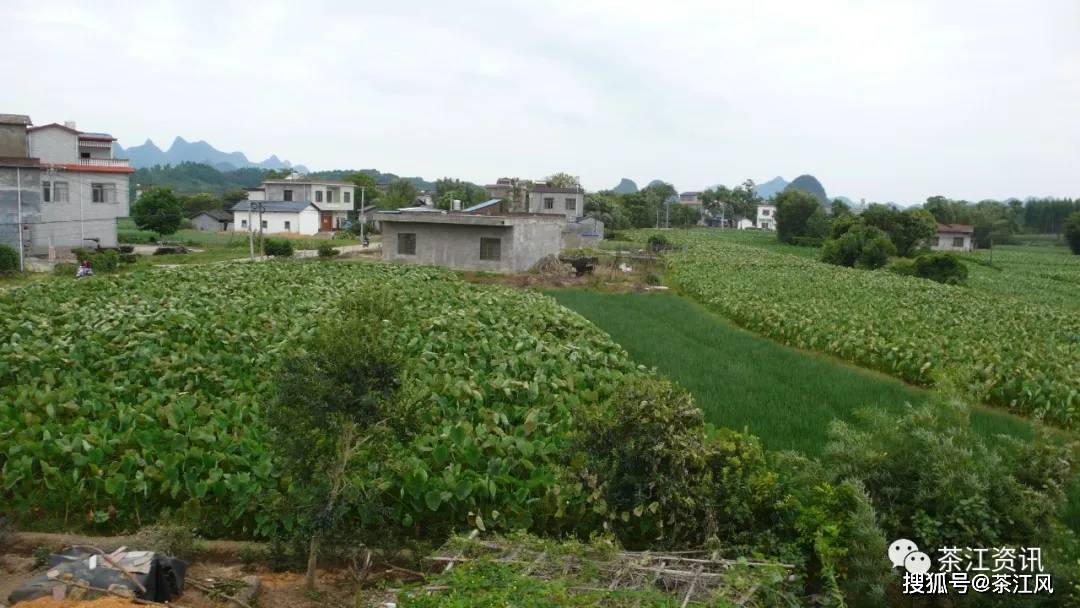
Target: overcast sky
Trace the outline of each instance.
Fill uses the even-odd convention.
[[[272,154],[318,169],[369,168],[432,179],[447,175],[487,184],[499,176],[541,177],[560,170],[580,176],[587,189],[610,188],[624,176],[643,184],[658,177],[684,190],[809,173],[821,179],[829,194],[914,204],[933,194],[972,199],[1033,195],[1080,196],[1080,2],[1074,0],[872,1],[639,2],[623,0],[293,3],[225,2],[128,3],[2,0],[0,30],[8,67],[0,92],[0,112],[28,113],[36,124],[75,119],[80,129],[112,132],[126,147],[151,139],[165,149],[177,135],[260,160]]]

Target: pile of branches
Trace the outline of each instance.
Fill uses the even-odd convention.
[[[611,543],[548,543],[531,537],[478,539],[475,533],[469,536],[453,538],[441,551],[425,559],[441,572],[449,571],[454,565],[483,560],[512,565],[528,576],[546,580],[559,578],[575,580],[579,584],[570,591],[585,592],[658,589],[681,600],[681,605],[722,600],[739,606],[758,605],[758,592],[793,580],[794,565],[738,558],[729,560],[708,549],[661,552],[620,550]],[[421,591],[436,592],[447,590],[446,586],[432,585]]]

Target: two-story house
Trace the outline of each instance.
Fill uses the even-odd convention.
[[[775,217],[777,206],[770,204],[762,204],[757,206],[756,225],[759,229],[768,230],[776,230],[776,222]]]
[[[513,178],[499,178],[496,183],[485,186],[491,199],[498,199],[507,203],[510,213],[530,213],[548,215],[562,215],[570,223],[584,216],[584,190],[580,188],[566,188],[551,186],[543,182],[535,182]]]
[[[234,231],[260,231],[274,233],[290,233],[308,235],[341,229],[348,218],[348,213],[355,208],[355,185],[345,182],[322,180],[308,180],[301,178],[264,181],[258,189],[248,189],[248,200],[241,201],[232,207],[234,218],[232,226]]]
[[[69,250],[82,247],[117,247],[116,218],[129,216],[129,198],[130,176],[134,171],[127,159],[113,158],[113,144],[116,140],[110,134],[78,131],[74,122],[54,123],[29,128],[30,155],[39,159],[41,164],[41,223],[35,228],[34,253]]]

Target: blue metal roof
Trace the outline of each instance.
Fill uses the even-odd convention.
[[[234,212],[248,212],[250,203],[261,203],[264,212],[289,212],[296,213],[302,211],[310,206],[317,208],[312,203],[305,201],[253,201],[243,200],[235,204],[230,210]],[[258,205],[255,206],[254,211],[258,211]]]
[[[503,200],[495,198],[475,205],[465,209],[462,211],[467,213],[472,212],[486,208],[494,205],[499,203]]]

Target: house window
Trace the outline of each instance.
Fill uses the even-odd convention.
[[[43,202],[51,202],[51,183],[48,181],[43,181]]]
[[[315,190],[315,202],[322,202],[323,200],[323,193],[321,190],[317,190],[316,192]]]
[[[343,193],[343,202],[346,203],[351,203],[351,193],[347,191]]]
[[[764,217],[768,217],[770,215],[770,211],[768,210],[762,210],[762,214]]]
[[[952,240],[953,247],[958,248],[964,248],[964,237],[954,237]]]
[[[247,228],[248,224],[247,220],[241,220],[241,227],[243,228]]]
[[[399,255],[416,255],[416,233],[400,233],[397,238],[397,251]]]
[[[91,183],[92,199],[92,203],[110,203],[115,202],[115,184],[95,183]]]
[[[480,260],[500,261],[501,257],[501,238],[480,238]]]
[[[261,229],[265,230],[266,229],[268,228],[268,221],[266,220],[262,220],[260,225]]]
[[[69,201],[69,197],[68,182],[64,181],[52,181],[52,201],[57,202],[64,203]]]
[[[550,210],[554,209],[554,197],[545,197],[543,200],[543,209]]]
[[[572,211],[576,209],[576,198],[565,198],[565,209],[568,211]]]
[[[284,230],[287,231],[291,230],[291,222],[289,221],[285,221],[284,224]]]
[[[285,189],[283,192],[283,200],[286,201],[292,201],[293,199],[293,191],[290,189]]]
[[[934,237],[932,240],[932,247],[936,247],[940,246],[940,237]]]
[[[81,152],[79,156],[83,159],[89,159],[91,156],[89,152]]]
[[[334,201],[334,195],[333,197],[334,192],[331,190],[327,190],[326,193],[327,197],[326,198],[328,203],[333,203]]]

